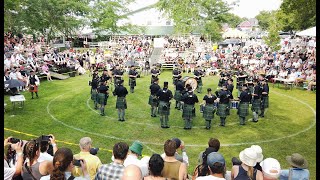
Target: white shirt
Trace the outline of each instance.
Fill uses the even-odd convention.
[[[10,72],[9,77],[12,79],[17,79],[17,76],[15,72]]]
[[[11,64],[11,62],[7,57],[4,61],[4,64],[6,68],[10,68]]]
[[[125,167],[132,164],[135,165],[137,165],[140,169],[142,173],[143,178],[144,177],[149,175],[148,165],[148,161],[146,162],[147,161],[142,161],[137,158],[137,156],[130,154],[129,154],[126,159],[125,158],[124,165]]]
[[[42,153],[41,151],[40,154],[40,155],[38,159],[37,160],[38,162],[42,162],[46,160],[51,161],[53,161],[53,156],[52,156],[46,152]]]
[[[210,175],[208,176],[201,176],[196,178],[196,180],[227,180],[225,178],[221,178]]]
[[[74,180],[90,180],[90,177],[88,173],[86,176],[83,176],[75,177]],[[39,179],[42,180],[50,180],[50,175],[46,175],[48,176],[43,176]],[[71,176],[71,172],[65,172],[65,179],[67,179]]]
[[[13,177],[16,171],[16,169],[14,168],[10,168],[7,162],[6,161],[5,159],[4,162],[4,180],[11,180]]]

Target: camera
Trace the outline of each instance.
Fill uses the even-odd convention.
[[[42,135],[40,139],[42,141],[50,141],[50,137],[51,138],[53,137],[49,135]]]
[[[14,138],[10,138],[8,142],[13,143],[11,144],[15,144],[21,141],[20,139]]]
[[[81,165],[80,161],[84,162],[83,161],[83,160],[78,159],[80,160],[74,159],[73,161],[73,165],[76,166],[81,167]]]

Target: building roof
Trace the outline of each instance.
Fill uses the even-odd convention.
[[[248,21],[245,21],[241,22],[238,26],[238,27],[243,28],[251,28],[252,26],[250,22]]]

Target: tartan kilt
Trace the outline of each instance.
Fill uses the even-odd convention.
[[[97,93],[96,98],[97,103],[103,105],[107,105],[107,98],[106,94],[102,93]]]
[[[261,99],[253,99],[251,109],[253,112],[259,112],[261,107],[260,108],[261,103]]]
[[[98,94],[96,90],[91,90],[91,100],[96,101],[97,101],[97,98]]]
[[[202,79],[198,79],[200,80],[197,79],[197,81],[198,87],[201,86],[203,86]]]
[[[132,87],[136,86],[136,79],[129,78],[129,86]]]
[[[249,102],[245,102],[243,103],[239,103],[239,105],[237,113],[240,117],[245,117],[249,115]]]
[[[127,105],[125,97],[117,97],[116,105],[116,109],[127,109]]]
[[[204,106],[203,114],[203,118],[206,120],[212,120],[214,118],[214,114],[216,111],[216,109],[213,104],[206,104],[206,106]]]
[[[159,104],[158,111],[159,115],[170,115],[170,103],[162,101],[160,101]],[[167,109],[165,109],[165,106],[167,106]]]
[[[156,96],[150,95],[149,98],[148,104],[152,106],[156,106],[157,107],[159,102],[158,101],[156,98]]]
[[[268,108],[269,106],[269,97],[268,96],[266,97],[262,97],[261,104],[261,108],[263,105],[263,108]]]
[[[177,90],[176,90],[174,95],[174,99],[177,101],[181,101],[182,95],[181,96],[181,91]]]
[[[230,113],[229,108],[230,108],[229,104],[221,104],[219,103],[217,108],[217,112],[216,114],[221,117],[228,117],[226,116],[230,115]]]
[[[29,85],[29,92],[38,92],[38,86],[34,85],[33,86],[33,90],[30,84]]]
[[[190,118],[194,117],[193,108],[194,110],[194,105],[192,105],[184,104],[183,110],[182,117],[186,119],[192,119]]]

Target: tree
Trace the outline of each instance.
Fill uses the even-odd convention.
[[[293,0],[295,1],[289,0],[283,0],[283,1],[280,7],[284,14],[291,14],[290,18],[294,19],[294,20],[296,24],[295,29],[298,30],[303,30],[316,25],[316,0]]]
[[[235,28],[236,28],[238,24],[239,26],[239,24],[244,21],[243,18],[240,17],[234,14],[230,13],[225,13],[222,17],[221,23],[222,22],[224,22],[228,24],[230,26],[228,27]]]
[[[270,24],[271,21],[276,11],[260,11],[260,12],[255,18],[259,21],[259,25],[262,30],[267,30],[269,28]]]
[[[280,25],[276,23],[276,19],[275,16],[274,16],[271,22],[268,30],[269,32],[268,36],[263,38],[263,39],[267,45],[272,49],[270,50],[276,51],[280,50],[281,46],[280,45],[280,40],[281,40],[279,35]]]

